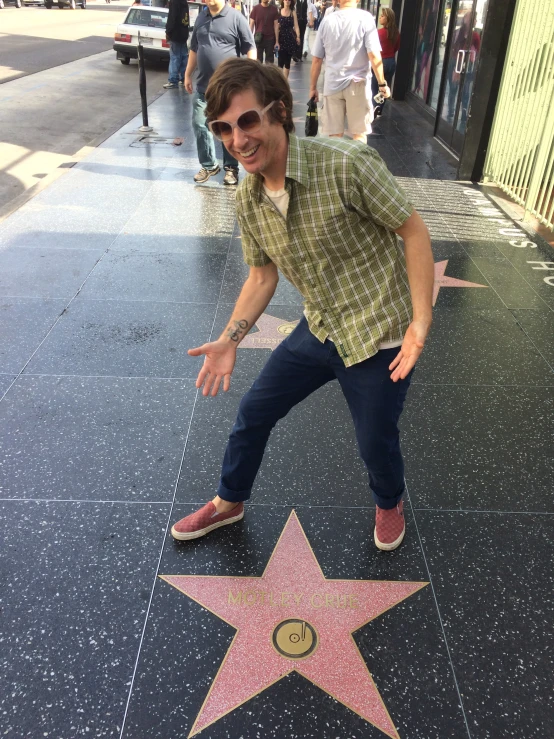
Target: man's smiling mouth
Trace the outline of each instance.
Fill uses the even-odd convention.
[[[251,157],[256,153],[259,148],[259,144],[249,150],[238,152],[239,154],[243,159],[247,159]]]

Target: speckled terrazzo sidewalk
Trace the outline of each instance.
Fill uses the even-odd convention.
[[[377,739],[384,736],[427,739],[531,739],[554,736],[551,681],[554,508],[552,497],[552,426],[554,278],[552,249],[511,221],[477,186],[455,182],[455,163],[432,138],[428,126],[403,103],[388,104],[369,141],[381,154],[431,228],[436,264],[435,317],[432,335],[416,372],[402,421],[408,492],[406,541],[395,553],[378,553],[372,542],[373,510],[348,411],[336,382],[328,385],[297,408],[275,429],[244,521],[195,542],[175,543],[167,526],[213,496],[225,443],[240,400],[276,343],[302,315],[300,294],[283,279],[260,325],[240,354],[230,393],[215,399],[198,397],[194,384],[200,362],[186,351],[221,332],[246,273],[235,223],[233,189],[221,186],[222,175],[200,188],[191,183],[198,166],[186,92],[172,89],[149,108],[156,135],[148,144],[138,139],[136,118],[50,187],[0,224],[0,557],[0,736],[10,739],[76,738],[172,739],[198,732],[207,739]],[[304,63],[291,70],[297,128],[302,130],[310,67]]]

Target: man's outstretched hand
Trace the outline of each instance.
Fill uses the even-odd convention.
[[[205,396],[211,395],[216,396],[220,388],[221,383],[223,382],[223,389],[226,393],[230,387],[230,380],[235,364],[237,346],[229,341],[219,341],[207,343],[199,347],[187,350],[190,356],[199,356],[204,355],[205,357],[203,366],[199,373],[196,383],[197,388],[203,387],[202,394]]]
[[[392,381],[396,382],[401,379],[405,379],[415,365],[423,349],[424,345],[430,326],[430,322],[414,321],[408,326],[402,345],[398,354],[389,366]]]

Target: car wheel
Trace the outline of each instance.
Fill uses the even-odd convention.
[[[44,4],[46,9],[52,9],[52,2],[45,2]]]
[[[130,63],[130,57],[126,57],[122,59],[120,59],[120,60],[123,65],[129,65]]]
[[[61,0],[58,0],[58,7],[59,9],[63,9],[63,2],[62,4]]]

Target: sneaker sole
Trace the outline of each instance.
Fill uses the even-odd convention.
[[[220,171],[220,167],[218,167],[217,170],[212,171],[208,173],[208,176],[204,179],[200,180],[196,179],[196,177],[193,178],[196,183],[201,184],[207,181],[212,176],[213,176],[217,175]]]
[[[244,517],[244,508],[241,513],[231,518],[213,524],[203,529],[197,531],[185,533],[176,531],[172,526],[171,533],[174,539],[181,541],[197,539],[209,533],[213,530],[220,527],[231,524],[240,520]]]
[[[391,551],[397,548],[402,542],[405,536],[405,527],[402,532],[398,538],[394,541],[390,543],[382,543],[377,537],[377,533],[375,528],[374,530],[374,541],[377,548],[383,551]]]

